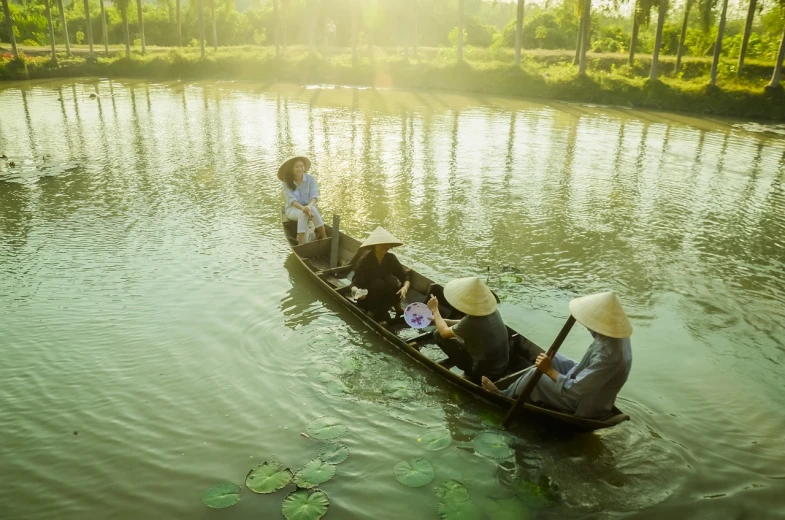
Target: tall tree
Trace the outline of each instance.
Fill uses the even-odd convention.
[[[95,57],[94,53],[93,42],[92,28],[90,15],[89,8],[89,4],[88,0],[84,0],[85,19],[86,25],[86,33],[88,41],[89,49],[89,58],[94,58]]]
[[[212,28],[214,49],[217,51],[218,46],[217,33],[217,25],[215,4],[215,0],[208,0],[211,12],[212,24]]]
[[[417,24],[418,16],[418,0],[413,0],[413,15],[412,26],[413,36],[412,40],[413,50],[413,55],[417,56],[418,42],[418,22]]]
[[[722,46],[722,40],[724,33],[726,22],[727,9],[728,5],[728,0],[723,0],[723,1],[717,37],[714,49],[714,53],[710,75],[710,85],[715,87],[717,77],[718,67]]]
[[[658,4],[658,21],[656,30],[655,41],[653,52],[650,72],[649,79],[653,81],[657,79],[658,71],[657,72],[659,54],[662,41],[662,34],[665,20],[668,8],[668,0],[657,0]]]
[[[463,57],[463,33],[464,11],[464,0],[458,0],[459,4],[458,22],[457,33],[457,55],[458,61],[462,61]]]
[[[582,45],[584,37],[584,18],[580,14],[583,4],[583,0],[578,0],[579,22],[576,44],[576,48],[573,63],[573,65],[578,65],[580,60],[581,52]]]
[[[684,50],[684,47],[688,25],[688,21],[690,12],[693,2],[693,0],[686,0],[684,17],[679,40],[677,52],[677,56],[675,68],[675,72],[678,74],[681,68],[681,62]]]
[[[102,35],[105,48],[105,55],[108,56],[109,54],[108,39],[108,34],[106,12],[104,2],[104,0],[99,0],[100,8],[101,12],[102,28]]]
[[[785,30],[783,33],[781,40],[777,57],[771,80],[767,86],[767,88],[780,88],[780,81],[782,66],[783,59],[785,59]]]
[[[19,56],[14,33],[14,28],[10,10],[8,0],[2,0],[2,6],[5,17],[6,25],[8,34],[12,47],[12,51],[15,59],[18,60]]]
[[[114,5],[120,13],[124,29],[126,53],[126,58],[130,58],[130,35],[128,19],[128,12],[130,0],[114,0]]]
[[[144,30],[144,24],[142,8],[142,0],[136,0],[137,11],[137,15],[139,24],[140,37],[141,41],[141,50],[142,54],[146,54],[146,46]]]
[[[274,26],[274,36],[276,53],[276,57],[280,57],[280,41],[279,37],[280,31],[280,22],[278,6],[278,0],[273,0]]]
[[[581,47],[579,62],[579,69],[578,74],[583,77],[586,73],[587,63],[587,53],[589,45],[589,39],[591,27],[591,0],[583,0],[583,7],[582,15],[583,21],[583,32],[580,49]]]
[[[178,46],[182,48],[182,37],[181,14],[181,0],[176,0],[176,14],[177,36]]]
[[[201,58],[205,58],[205,44],[204,21],[204,9],[203,0],[197,0],[196,2],[199,28],[200,44]]]
[[[52,61],[56,66],[57,62],[57,58],[55,42],[55,36],[52,17],[51,14],[50,0],[43,0],[45,6],[45,10],[47,21],[50,42],[52,58]]]
[[[630,45],[629,54],[629,58],[628,63],[631,68],[634,64],[634,57],[636,50],[637,44],[640,25],[640,0],[636,0],[634,5],[633,12],[633,22]]]
[[[516,66],[520,66],[521,60],[522,36],[524,12],[524,0],[517,0],[516,15],[515,42],[515,62]]]
[[[288,0],[281,0],[281,22],[282,20],[281,29],[282,29],[281,33],[282,45],[285,52],[287,45],[287,36],[288,14]]]
[[[357,65],[358,22],[359,0],[352,0],[350,5],[351,9],[352,37],[352,59],[353,67]]]
[[[72,55],[71,51],[67,25],[64,13],[63,0],[57,0],[57,4],[59,13],[60,24],[62,28],[63,33],[66,46],[66,53],[67,57],[71,57]]]
[[[748,10],[745,26],[739,57],[737,69],[737,76],[740,75],[742,70],[750,36],[755,12],[757,8],[757,0],[750,0]]]

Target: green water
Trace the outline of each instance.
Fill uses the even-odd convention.
[[[530,509],[533,518],[776,518],[785,513],[782,433],[785,428],[785,280],[785,141],[778,127],[598,107],[431,93],[224,83],[82,81],[5,84],[0,90],[0,149],[15,165],[0,159],[0,482],[0,518],[278,518],[285,492],[257,497],[245,490],[239,505],[225,511],[207,510],[199,500],[209,486],[227,480],[242,484],[248,470],[265,460],[277,459],[296,470],[318,454],[323,442],[301,436],[310,420],[323,415],[338,417],[350,428],[342,440],[352,453],[323,488],[331,497],[328,519],[436,519],[435,484],[453,478],[463,481],[480,507],[491,496],[508,496],[513,478],[548,483],[555,503]],[[274,172],[282,159],[295,152],[310,155],[320,185],[322,214],[340,213],[344,230],[358,237],[381,224],[406,242],[398,256],[438,281],[479,273],[501,294],[504,320],[543,346],[550,344],[566,318],[569,298],[608,289],[618,290],[634,324],[632,374],[616,404],[633,418],[617,428],[586,435],[566,435],[526,425],[514,430],[515,457],[497,462],[474,452],[472,439],[494,423],[488,409],[432,376],[377,338],[309,281],[292,257],[278,225],[281,194]],[[363,365],[359,373],[341,376],[353,394],[336,397],[306,373],[313,363],[337,363],[351,357]],[[411,490],[396,482],[391,471],[397,461],[428,457],[437,471],[433,485]],[[454,441],[448,449],[430,454],[417,443],[418,436],[432,428],[449,427]],[[561,351],[579,358],[591,340],[585,330],[577,326]],[[401,380],[411,395],[398,399],[385,395],[383,387]]]

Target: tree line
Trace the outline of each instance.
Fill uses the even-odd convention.
[[[778,86],[785,49],[785,0],[748,0],[746,17],[728,20],[728,0],[683,0],[679,5],[671,0],[608,0],[604,3],[590,0],[561,0],[527,7],[524,0],[509,4],[476,0],[266,0],[158,0],[156,4],[127,0],[114,0],[110,6],[102,0],[74,0],[66,6],[63,0],[24,0],[17,4],[2,0],[1,39],[11,44],[14,57],[18,57],[17,40],[26,45],[50,45],[54,62],[57,58],[55,43],[65,44],[69,57],[72,42],[88,44],[90,57],[95,56],[95,45],[102,45],[107,55],[109,42],[124,43],[127,57],[135,46],[144,55],[147,45],[172,46],[199,46],[203,57],[207,46],[255,44],[276,46],[276,52],[293,44],[315,47],[351,47],[356,60],[358,47],[367,47],[372,56],[374,46],[401,47],[406,58],[419,47],[453,46],[460,61],[465,46],[515,49],[515,63],[520,65],[522,49],[575,49],[575,63],[581,76],[587,72],[587,52],[627,52],[632,66],[636,53],[652,54],[649,78],[655,81],[661,73],[660,54],[676,55],[675,74],[680,72],[683,56],[711,56],[710,84],[715,86],[721,57],[737,57],[736,74],[742,74],[746,57],[776,61],[770,86]],[[626,1],[632,13],[625,19],[618,8]],[[238,1],[252,2],[238,7]]]

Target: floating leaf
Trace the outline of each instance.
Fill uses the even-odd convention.
[[[462,483],[456,480],[448,480],[443,482],[434,489],[438,498],[442,499],[443,502],[459,502],[469,500],[469,492],[466,486]]]
[[[532,508],[544,508],[555,504],[558,500],[558,496],[555,491],[551,488],[547,479],[542,479],[539,484],[530,480],[522,479],[518,479],[513,482],[512,486],[517,496],[523,503]]]
[[[474,449],[481,454],[494,459],[505,459],[510,457],[514,454],[514,450],[507,445],[507,440],[505,436],[494,432],[481,432],[474,438],[473,443]]]
[[[484,425],[488,427],[494,428],[498,428],[502,426],[503,419],[503,415],[493,412],[484,412],[479,415],[480,422]]]
[[[344,425],[340,423],[339,419],[333,417],[325,416],[313,420],[307,425],[306,430],[311,436],[320,440],[330,440],[341,436],[347,432],[348,428]]]
[[[437,510],[442,520],[480,520],[482,516],[479,507],[470,500],[466,500],[464,501],[447,501],[439,503]]]
[[[337,375],[341,374],[341,370],[338,366],[330,364],[316,364],[309,367],[306,372],[310,379],[323,383],[327,383],[337,378]]]
[[[334,443],[324,445],[319,454],[319,458],[328,464],[338,464],[346,460],[350,453],[349,449],[345,445]]]
[[[327,494],[320,490],[310,490],[300,489],[289,494],[284,500],[281,509],[282,513],[287,520],[317,520],[323,517],[326,513],[329,505]]]
[[[330,394],[335,395],[342,395],[351,393],[351,388],[349,387],[339,380],[336,379],[331,381],[327,384],[327,389]]]
[[[362,365],[359,361],[354,358],[345,358],[340,361],[338,365],[344,374],[351,374],[361,369]]]
[[[226,482],[214,486],[208,489],[204,494],[201,501],[208,507],[217,509],[230,507],[239,502],[241,489],[237,484]]]
[[[485,504],[485,511],[490,520],[530,520],[530,515],[529,511],[521,501],[514,497],[489,500]]]
[[[292,479],[292,472],[280,463],[275,461],[268,461],[251,470],[246,477],[245,485],[252,491],[256,493],[272,493],[281,489],[287,485]]]
[[[429,431],[417,438],[418,443],[422,443],[424,448],[429,451],[439,451],[447,448],[451,444],[452,440],[450,432],[448,429],[438,429]]]
[[[417,457],[409,461],[401,461],[396,464],[394,468],[394,475],[399,482],[410,487],[421,487],[426,485],[432,481],[435,475],[435,472],[431,462],[424,458]]]
[[[384,386],[382,390],[385,396],[392,398],[399,399],[409,398],[412,397],[412,393],[405,381],[395,380],[388,383]]]
[[[327,463],[320,458],[316,458],[309,462],[294,475],[293,481],[299,488],[312,488],[329,480],[336,474],[336,466]]]

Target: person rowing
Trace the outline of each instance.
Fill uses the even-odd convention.
[[[575,320],[586,327],[594,339],[584,356],[578,364],[566,356],[557,352],[553,359],[544,354],[537,355],[536,366],[528,369],[507,389],[500,391],[488,377],[482,377],[482,385],[485,389],[514,399],[519,396],[537,369],[548,377],[541,377],[531,395],[531,400],[553,408],[587,418],[603,416],[611,412],[614,406],[616,397],[629,376],[632,362],[631,343],[632,326],[616,293],[606,292],[573,299],[569,304],[569,309]]]

